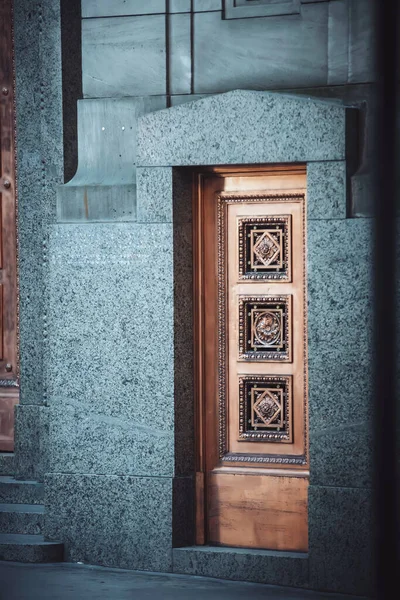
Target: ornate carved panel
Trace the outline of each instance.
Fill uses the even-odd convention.
[[[218,345],[219,457],[224,462],[238,462],[303,465],[307,463],[306,392],[306,350],[303,344],[306,328],[303,307],[305,303],[305,268],[304,237],[305,227],[304,194],[232,194],[228,193],[217,194],[218,270]],[[288,368],[285,377],[302,369],[303,377],[297,377],[290,393],[296,403],[291,420],[283,418],[285,430],[266,432],[264,438],[258,430],[252,433],[239,424],[243,416],[237,409],[240,392],[237,378],[235,383],[233,372],[249,374],[244,362],[271,363],[261,368],[267,378],[279,375],[277,363],[286,363]],[[282,416],[289,410],[289,396],[282,408]],[[292,340],[292,326],[299,342],[295,347]],[[226,352],[236,338],[234,353]],[[236,309],[232,312],[227,310],[227,302]],[[242,367],[233,367],[235,359]],[[255,441],[264,447],[256,449]],[[263,290],[272,292],[271,296],[264,294]],[[279,294],[279,289],[284,289],[285,294]],[[284,442],[280,447],[276,442]]]
[[[291,414],[292,396],[291,376],[263,376],[243,376],[239,378],[239,439],[250,441],[292,442],[292,418]]]
[[[290,215],[282,216],[247,217],[238,220],[239,268],[239,280],[254,279],[285,281],[291,281],[290,247],[291,243],[291,222]]]
[[[239,296],[239,359],[257,361],[291,361],[291,296]]]

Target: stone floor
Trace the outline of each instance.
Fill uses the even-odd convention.
[[[148,573],[113,569],[86,565],[62,563],[56,564],[34,565],[0,562],[0,600],[147,600],[233,600],[237,599],[256,600],[260,599],[279,600],[353,600],[355,597],[280,587],[177,575]]]

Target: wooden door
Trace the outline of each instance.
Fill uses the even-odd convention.
[[[0,236],[0,451],[12,451],[14,444],[14,406],[18,401],[17,310],[17,284],[16,217],[15,168],[14,143],[14,104],[12,18],[12,0],[1,0],[0,5],[0,167],[0,219],[1,223]]]
[[[198,413],[197,542],[230,546],[299,551],[306,551],[308,547],[307,495],[308,485],[307,420],[307,392],[305,250],[305,168],[286,169],[277,167],[268,171],[215,170],[198,176],[195,210],[196,349]]]

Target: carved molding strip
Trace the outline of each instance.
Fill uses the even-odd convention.
[[[227,462],[234,462],[259,463],[278,464],[303,465],[307,464],[307,460],[306,456],[284,455],[270,455],[252,454],[232,453],[228,453],[223,456],[223,460]]]

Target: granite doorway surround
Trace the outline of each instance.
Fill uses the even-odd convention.
[[[116,210],[119,190],[113,190],[113,202],[103,202],[101,219],[82,214],[76,194],[67,211],[61,206],[69,195],[59,190],[58,222],[51,227],[49,246],[49,358],[48,373],[49,415],[49,467],[45,478],[47,511],[45,525],[47,536],[63,540],[69,560],[126,568],[177,572],[363,594],[370,590],[370,514],[371,484],[369,424],[371,397],[369,374],[371,357],[370,220],[348,218],[349,156],[353,146],[351,134],[357,110],[336,101],[324,101],[296,95],[236,90],[166,109],[143,114],[130,135],[130,148],[136,159],[136,181],[129,181],[132,196],[136,182],[136,202],[126,219]],[[309,516],[309,554],[194,547],[193,490],[194,460],[193,418],[191,169],[212,165],[237,165],[306,162],[308,207],[307,230],[310,469]]]

